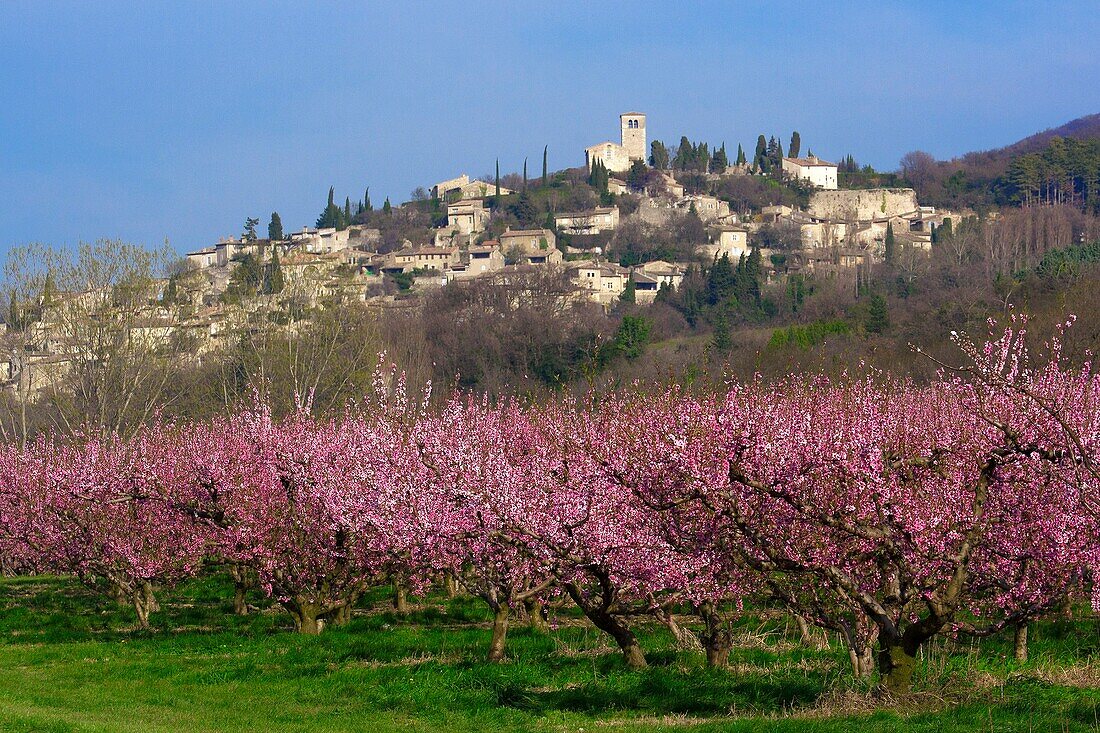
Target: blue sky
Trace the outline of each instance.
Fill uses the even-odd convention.
[[[288,231],[313,222],[331,185],[355,201],[369,184],[374,202],[406,200],[412,188],[465,172],[480,176],[500,157],[502,171],[520,170],[525,155],[537,171],[543,145],[549,145],[551,169],[582,164],[584,146],[617,136],[617,113],[634,109],[647,112],[650,136],[676,143],[680,137],[751,146],[760,132],[788,139],[793,128],[817,155],[833,158],[849,153],[882,169],[893,169],[902,154],[918,147],[941,157],[997,146],[1100,109],[1100,2],[598,2],[241,2],[30,2],[0,1],[0,250],[34,240],[60,245],[106,237],[189,250],[239,232],[246,215],[266,220],[277,209]]]

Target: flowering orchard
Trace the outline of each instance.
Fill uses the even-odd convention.
[[[1028,355],[1020,322],[982,344],[958,340],[964,358],[934,383],[920,386],[875,375],[833,383],[818,377],[732,385],[721,394],[625,391],[595,398],[528,405],[458,396],[430,411],[393,376],[380,377],[372,398],[329,420],[298,413],[277,421],[263,405],[206,424],[154,424],[131,439],[101,439],[0,448],[0,551],[9,569],[70,574],[131,602],[143,627],[156,607],[155,591],[197,573],[205,563],[227,563],[283,606],[303,634],[344,622],[364,590],[385,583],[415,593],[445,579],[486,602],[494,617],[488,658],[504,658],[509,622],[520,612],[538,622],[543,602],[570,602],[619,646],[629,667],[645,667],[646,657],[633,628],[647,615],[691,636],[682,619],[691,616],[709,665],[725,666],[731,646],[730,622],[748,607],[779,607],[844,639],[856,675],[874,674],[894,693],[909,689],[919,647],[940,634],[986,634],[1026,624],[1093,590],[1100,523],[1100,388],[1090,368],[1064,367],[1058,343],[1047,344],[1042,361]]]

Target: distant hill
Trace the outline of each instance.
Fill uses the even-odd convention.
[[[1009,161],[1018,156],[1043,150],[1052,138],[1059,137],[1079,140],[1100,139],[1100,113],[1077,118],[1058,127],[1045,130],[1029,136],[1009,145],[986,151],[971,152],[960,157],[963,162],[986,163],[997,161]]]
[[[922,203],[957,209],[967,207],[979,208],[996,205],[1012,205],[1020,202],[1030,195],[1020,170],[1026,163],[1034,166],[1034,187],[1049,195],[1052,183],[1068,194],[1065,200],[1095,211],[1100,204],[1087,181],[1091,174],[1082,172],[1096,167],[1095,150],[1100,143],[1100,114],[1091,114],[1029,136],[1011,144],[991,150],[971,152],[950,160],[932,162],[926,153],[915,169],[906,171],[909,182],[916,188]],[[1068,142],[1056,152],[1051,153],[1051,141],[1060,137]],[[1071,180],[1075,175],[1082,180]]]

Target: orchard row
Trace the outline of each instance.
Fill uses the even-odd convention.
[[[394,374],[380,372],[372,396],[335,418],[312,418],[306,409],[277,420],[263,404],[208,423],[152,425],[130,439],[99,438],[4,447],[0,453],[0,553],[9,569],[70,574],[128,597],[144,625],[156,603],[154,591],[186,579],[212,559],[251,577],[290,613],[301,633],[319,633],[326,623],[341,623],[366,589],[389,582],[414,592],[447,577],[487,603],[495,616],[488,658],[503,658],[509,621],[522,606],[566,598],[618,644],[631,667],[647,663],[630,624],[642,615],[695,614],[709,664],[723,666],[730,652],[730,623],[746,605],[778,605],[845,639],[856,674],[878,674],[891,691],[907,691],[919,647],[939,634],[987,633],[1024,624],[1092,591],[1100,544],[1100,388],[1089,368],[1065,368],[1056,342],[1039,361],[1025,350],[1022,327],[1013,327],[976,346],[960,339],[960,364],[933,384],[916,385],[871,374],[835,382],[819,378],[730,385],[721,395],[627,390],[604,396],[532,405],[459,396],[432,410]]]

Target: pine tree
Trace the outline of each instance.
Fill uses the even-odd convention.
[[[890,324],[888,310],[885,299],[879,293],[871,296],[868,302],[867,314],[865,323],[865,327],[868,333],[879,334],[883,333],[889,328]]]
[[[892,223],[888,223],[885,236],[885,262],[890,265],[895,264],[896,254],[896,244],[895,235],[893,230]]]
[[[800,151],[800,136],[798,131],[793,131],[788,151],[789,158],[798,158]]]
[[[696,150],[690,141],[686,136],[682,136],[677,152],[673,161],[673,168],[680,170],[686,170],[690,168],[695,157]]]
[[[273,212],[268,226],[268,239],[273,242],[284,240],[284,234],[280,216],[277,212]]]
[[[257,238],[256,229],[259,223],[259,219],[251,217],[247,217],[244,227],[244,231],[242,238],[246,241],[255,241]]]
[[[548,151],[548,144],[544,148],[542,164],[542,178],[541,183],[542,187],[546,187],[548,184],[548,159],[547,155]]]
[[[342,212],[334,202],[334,188],[330,187],[328,195],[327,204],[324,210],[317,220],[316,225],[319,228],[336,228],[340,226],[342,216]]]

